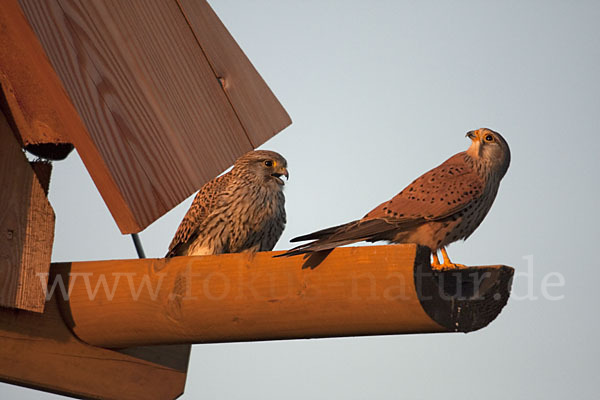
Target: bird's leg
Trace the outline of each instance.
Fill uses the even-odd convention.
[[[443,264],[440,265],[436,268],[439,269],[444,270],[449,269],[453,269],[466,268],[466,266],[461,264],[456,264],[452,263],[449,257],[445,248],[446,247],[442,247],[441,250],[442,255],[443,259]]]
[[[433,250],[431,254],[432,254],[432,258],[433,260],[431,264],[432,269],[438,269],[440,265],[439,259],[437,254],[437,250]]]

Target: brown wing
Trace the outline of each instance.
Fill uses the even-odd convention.
[[[216,205],[220,194],[225,190],[231,178],[230,172],[216,178],[206,183],[199,191],[195,197],[192,204],[181,222],[177,231],[169,246],[169,250],[166,257],[171,257],[182,254],[193,241],[197,238],[200,233],[200,228],[203,222]]]
[[[414,181],[401,192],[390,200],[381,204],[366,215],[363,219],[335,227],[326,229],[292,239],[292,241],[314,240],[313,242],[295,247],[282,255],[289,256],[314,251],[321,251],[360,241],[370,241],[389,240],[399,231],[410,229],[427,221],[446,218],[468,206],[471,201],[481,196],[484,186],[483,181],[465,160],[466,153],[462,152],[452,157],[439,166],[429,171]]]
[[[466,153],[462,152],[452,157],[439,166],[429,171],[414,181],[401,192],[390,200],[378,206],[366,215],[362,220],[383,219],[390,223],[401,224],[416,220],[436,220],[448,217],[468,206],[472,200],[476,199],[483,193],[484,183],[480,177],[465,160]]]

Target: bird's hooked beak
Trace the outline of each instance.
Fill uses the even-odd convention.
[[[467,152],[470,156],[478,159],[481,155],[482,146],[481,129],[477,130],[470,131],[465,135],[471,140],[471,144],[468,149]]]
[[[466,137],[467,137],[473,141],[477,140],[479,137],[478,133],[480,132],[478,131],[469,131],[468,133],[467,131]]]
[[[286,167],[278,167],[272,175],[280,185],[285,185],[284,181],[279,177],[284,176],[286,177],[286,181],[289,180],[289,173]]]

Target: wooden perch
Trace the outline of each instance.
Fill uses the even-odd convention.
[[[469,332],[486,326],[497,316],[508,300],[513,269],[505,266],[476,267],[446,272],[431,271],[429,249],[413,245],[338,248],[315,270],[301,269],[302,257],[273,258],[274,253],[242,254],[164,259],[124,260],[55,264],[49,286],[57,293],[61,284],[70,291],[70,298],[60,302],[65,321],[80,339],[92,345],[112,348],[158,344],[226,342],[345,336],[442,332]]]

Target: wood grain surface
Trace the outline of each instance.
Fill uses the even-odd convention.
[[[82,342],[74,336],[64,322],[58,309],[56,299],[52,298],[47,303],[43,314],[39,314],[0,308],[0,381],[80,398],[105,399],[174,399],[183,393],[186,377],[190,346],[185,345],[127,349],[119,351],[94,347]]]
[[[42,47],[24,15],[17,0],[3,0],[0,16],[0,89],[2,93],[0,105],[23,146],[53,143],[68,143],[70,134],[74,132],[83,133],[85,129],[59,79],[46,56]]]
[[[457,288],[471,287],[470,293],[442,285],[454,271],[440,273],[430,269],[428,249],[414,245],[391,245],[343,248],[335,249],[316,269],[302,269],[303,257],[273,258],[274,252],[196,257],[177,257],[168,259],[120,260],[89,262],[80,262],[53,266],[58,276],[71,290],[69,300],[61,303],[63,311],[75,334],[85,342],[100,346],[117,346],[184,343],[226,342],[324,337],[467,331],[481,328],[494,319],[506,303],[510,286],[507,280],[499,280],[497,275],[484,275],[473,285],[472,276],[478,276],[479,268],[470,268],[464,274],[472,279],[464,285],[459,279]],[[462,313],[453,306],[459,299],[463,308],[471,307],[471,314]],[[507,276],[512,276],[508,267],[485,267],[505,271]],[[479,323],[469,325],[463,318],[464,314]],[[494,288],[494,292],[484,290],[479,288]],[[503,296],[496,300],[496,291]]]
[[[86,1],[76,0],[54,0],[50,1],[20,0],[21,5],[87,128],[89,134],[71,135],[71,139],[123,233],[138,232],[176,205],[229,166],[241,155],[259,145],[280,130],[287,115],[257,74],[240,74],[240,86],[251,88],[247,97],[256,104],[253,117],[245,113],[250,120],[271,114],[271,119],[252,128],[252,142],[239,116],[226,94],[179,5],[175,0]],[[226,30],[214,23],[215,35],[224,45],[218,50],[228,54],[237,48]],[[228,57],[229,63],[239,63],[240,56]],[[231,68],[245,70],[252,67],[249,63]]]
[[[257,147],[278,132],[291,124],[291,119],[280,103],[259,74],[218,17],[206,1],[186,0],[177,0],[187,19],[215,74],[221,81],[224,90],[247,134],[253,146]]]
[[[44,291],[50,266],[52,246],[53,242],[55,217],[45,193],[14,135],[3,113],[0,112],[0,189],[0,251],[0,306],[17,308],[39,312],[43,311],[45,300]]]

